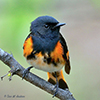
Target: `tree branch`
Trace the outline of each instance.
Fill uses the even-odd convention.
[[[16,61],[12,55],[6,52],[1,49],[0,50],[0,60],[10,67],[12,69],[10,71],[12,75],[17,75],[21,77],[23,76],[23,71],[26,69],[24,68]],[[38,87],[44,90],[53,95],[55,92],[55,90],[53,90],[54,87],[55,86],[46,81],[35,75],[30,72],[24,77],[25,80]],[[73,96],[72,97],[72,93],[68,90],[63,90],[59,88],[58,91],[57,95],[55,96],[58,98],[62,100],[75,100]],[[3,78],[2,76],[1,78]],[[10,78],[11,80],[11,77]]]

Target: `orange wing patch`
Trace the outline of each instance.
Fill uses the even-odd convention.
[[[66,54],[67,58],[68,60],[69,58],[69,50]]]
[[[63,49],[61,44],[60,41],[58,41],[53,52],[51,52],[51,57],[56,63],[59,59],[61,62],[64,62],[64,60],[62,56],[63,54]]]
[[[30,37],[26,39],[23,46],[24,47],[23,52],[24,56],[26,57],[31,54],[31,53],[33,50],[33,42],[32,37]]]

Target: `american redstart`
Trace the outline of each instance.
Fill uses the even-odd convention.
[[[48,82],[49,82],[55,85],[56,89],[54,96],[57,94],[58,88],[58,87],[64,89],[68,88],[68,86],[64,78],[62,68],[65,67],[65,71],[68,75],[70,72],[70,66],[69,53],[65,40],[61,34],[60,31],[60,27],[66,24],[64,23],[60,23],[54,18],[50,16],[40,16],[31,23],[30,32],[30,33],[25,40],[23,47],[23,54],[29,64],[32,65],[31,67],[28,67],[23,75],[23,78],[25,75],[32,67],[33,66],[34,67],[37,69],[45,71],[48,73]]]

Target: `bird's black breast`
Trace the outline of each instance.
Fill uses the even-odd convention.
[[[59,37],[53,38],[48,37],[50,38],[46,37],[41,38],[43,37],[32,36],[33,41],[33,45],[34,51],[37,51],[34,53],[38,53],[41,52],[42,54],[46,53],[50,54],[50,52],[54,50],[55,46],[59,39]]]

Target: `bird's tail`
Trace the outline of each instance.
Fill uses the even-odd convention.
[[[68,90],[68,86],[65,80],[63,75],[63,71],[62,70],[58,72],[57,70],[56,75],[55,77],[55,73],[52,73],[48,72],[48,82],[52,83],[54,86],[57,82],[58,80],[59,86],[59,88],[66,89],[67,88]],[[56,79],[57,76],[57,80]]]

